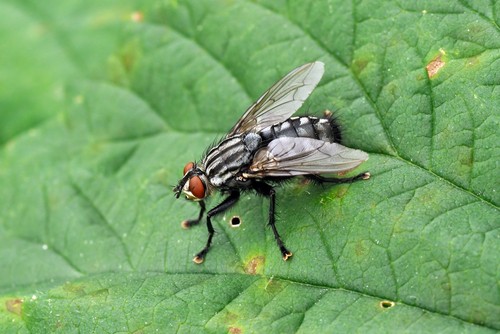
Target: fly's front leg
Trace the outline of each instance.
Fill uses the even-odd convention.
[[[200,211],[197,219],[193,219],[187,220],[182,221],[181,224],[182,228],[187,229],[193,226],[198,225],[203,217],[203,215],[206,209],[204,201],[199,201],[200,209]]]
[[[288,260],[293,254],[287,249],[278,232],[275,225],[275,191],[273,187],[265,183],[260,182],[256,182],[254,185],[254,189],[259,193],[265,196],[270,198],[269,219],[269,224],[272,230],[277,244],[280,250],[282,257],[284,261]]]
[[[209,236],[206,244],[204,248],[198,253],[196,255],[193,259],[194,263],[200,264],[203,262],[206,255],[210,247],[215,230],[214,229],[211,222],[211,217],[224,212],[231,206],[237,202],[240,196],[239,191],[232,191],[228,197],[221,203],[207,213],[207,228]]]

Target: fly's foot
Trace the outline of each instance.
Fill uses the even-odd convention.
[[[194,259],[193,257],[193,262],[197,263],[195,264],[200,264],[204,262],[205,257],[208,251],[208,248],[204,248],[202,251],[195,255]]]
[[[286,261],[293,255],[285,246],[280,237],[277,241],[278,245],[279,248],[282,255],[283,260]]]
[[[181,222],[181,227],[184,229],[188,229],[194,226],[199,224],[199,220],[195,219],[191,219],[193,220],[185,220]]]
[[[289,251],[285,248],[281,250],[282,254],[282,257],[284,261],[287,261],[293,254],[293,253]]]
[[[360,180],[366,180],[370,179],[371,175],[371,173],[369,172],[363,172],[351,178],[349,178],[339,179],[348,182],[352,182]]]

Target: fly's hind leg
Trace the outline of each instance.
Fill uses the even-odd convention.
[[[275,191],[273,187],[265,183],[261,182],[255,182],[252,187],[260,194],[270,198],[269,219],[269,224],[272,230],[277,244],[280,250],[282,257],[284,261],[288,260],[293,254],[287,249],[278,232],[275,225]]]
[[[323,177],[319,175],[306,175],[305,177],[319,184],[326,183],[342,184],[343,183],[351,183],[360,180],[365,180],[369,179],[371,175],[370,174],[369,172],[363,172],[353,177],[343,178],[331,178]]]
[[[203,215],[206,209],[204,201],[199,201],[200,209],[200,211],[197,219],[193,219],[187,220],[182,221],[181,224],[182,228],[187,229],[193,226],[198,225],[203,217]]]

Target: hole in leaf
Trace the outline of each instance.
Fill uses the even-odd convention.
[[[388,309],[393,307],[394,305],[395,307],[395,302],[386,300],[380,302],[380,306],[385,309]]]
[[[238,216],[233,216],[232,218],[231,216],[230,222],[230,226],[233,227],[238,227],[240,226],[242,221],[240,217]]]

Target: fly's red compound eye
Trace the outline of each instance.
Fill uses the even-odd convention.
[[[195,197],[199,199],[203,199],[205,196],[205,187],[203,183],[199,177],[195,175],[196,176],[191,177],[189,181],[189,190]]]
[[[194,163],[192,162],[190,162],[186,164],[183,171],[183,175],[184,175],[190,170],[194,167]]]

